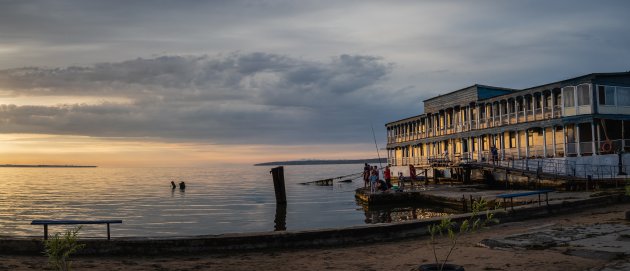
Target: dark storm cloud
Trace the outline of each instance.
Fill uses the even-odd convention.
[[[47,107],[3,107],[1,130],[12,131],[122,136],[149,136],[202,139],[223,142],[349,142],[364,134],[371,119],[380,138],[384,136],[383,123],[422,113],[422,99],[478,83],[513,88],[524,88],[594,72],[626,71],[630,69],[630,37],[628,33],[630,1],[537,0],[517,1],[294,1],[279,0],[259,1],[166,1],[101,1],[59,0],[55,1],[0,1],[0,70],[0,91],[11,90],[7,95],[40,96],[116,97],[130,100],[125,104],[112,103]]]
[[[383,118],[374,112],[384,112],[391,104],[379,94],[379,86],[391,71],[393,66],[374,56],[342,55],[327,62],[307,61],[280,55],[261,53],[240,54],[235,53],[224,57],[192,56],[167,56],[150,59],[137,59],[116,63],[101,63],[90,67],[46,68],[19,68],[0,71],[0,87],[17,96],[84,96],[128,98],[131,103],[75,104],[52,106],[26,106],[4,105],[0,108],[1,131],[15,133],[41,133],[125,137],[157,137],[171,139],[193,139],[224,143],[229,142],[252,143],[339,142],[350,141],[365,133],[372,115],[382,123]]]

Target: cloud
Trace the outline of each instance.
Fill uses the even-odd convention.
[[[460,2],[438,1],[291,1],[281,0],[259,1],[96,1],[60,0],[33,3],[29,1],[4,1],[0,10],[0,76],[0,93],[12,96],[11,101],[20,97],[46,98],[75,97],[64,106],[57,106],[3,107],[0,131],[31,131],[86,135],[163,137],[172,140],[185,138],[215,142],[252,142],[282,144],[296,142],[346,142],[369,137],[369,121],[374,123],[379,139],[383,140],[382,124],[421,113],[423,99],[477,83],[514,88],[525,88],[593,72],[628,71],[630,36],[626,34],[630,19],[627,1],[608,1],[604,4],[592,1],[492,1]],[[92,101],[102,98],[100,105]]]
[[[340,143],[353,142],[367,133],[371,117],[380,128],[387,117],[387,109],[396,105],[395,98],[387,95],[381,88],[394,66],[378,57],[358,55],[340,55],[325,62],[309,61],[288,56],[258,52],[254,53],[233,53],[226,56],[165,56],[147,59],[141,58],[113,63],[102,63],[84,67],[50,68],[35,67],[0,70],[0,86],[9,96],[24,97],[58,96],[127,98],[128,103],[105,102],[98,104],[70,103],[56,106],[32,105],[0,105],[0,131],[4,133],[34,133],[80,135],[103,137],[149,137],[170,140],[194,140],[219,143],[278,144]]]

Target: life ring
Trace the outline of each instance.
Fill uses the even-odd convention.
[[[611,152],[612,148],[612,144],[608,141],[606,141],[601,147],[601,151],[605,153],[607,153]]]

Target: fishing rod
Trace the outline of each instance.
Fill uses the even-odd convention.
[[[359,175],[358,176],[353,178],[353,179],[341,181],[344,182],[351,182],[356,179],[362,176],[363,174],[363,172],[357,172],[359,173],[355,173],[341,176],[330,178],[313,181],[305,182],[299,184],[307,184],[323,182],[331,181],[335,179],[340,179],[350,177],[355,175]]]
[[[300,183],[302,184],[306,184],[317,183],[321,182],[328,183],[330,180],[330,184],[332,184],[332,180],[344,178],[356,175],[358,175],[358,176],[354,178],[349,180],[350,183],[351,182],[358,178],[362,176],[364,172],[358,172],[360,173],[355,173],[342,176],[325,179]],[[371,128],[376,149],[379,163],[379,168],[381,169],[383,168],[377,142],[376,140],[375,133],[372,122],[370,122]],[[349,181],[348,180],[344,180],[344,182]]]
[[[381,168],[383,168],[382,165],[379,151],[376,139],[374,130],[372,122],[370,123],[373,135],[375,146],[376,149],[379,162],[380,169]]]

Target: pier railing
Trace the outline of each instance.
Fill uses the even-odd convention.
[[[509,159],[495,161],[489,160],[474,163],[481,163],[490,166],[498,166],[543,174],[550,174],[555,176],[574,177],[587,179],[588,178],[604,180],[602,179],[608,179],[627,178],[626,173],[630,173],[630,165],[608,165],[580,163],[573,161],[558,159],[526,159],[516,160],[507,158]]]

